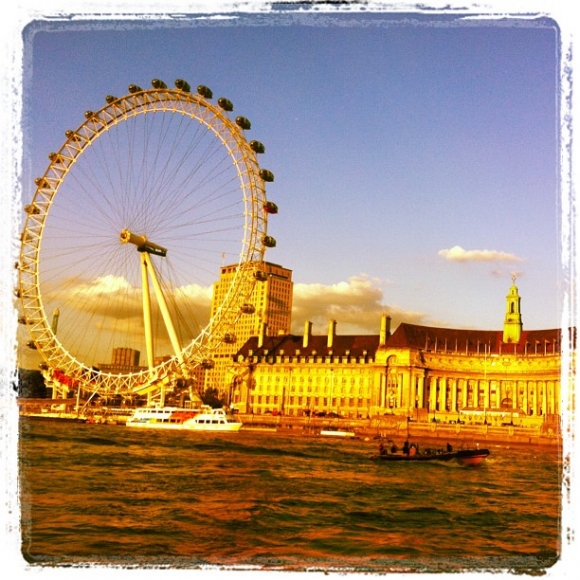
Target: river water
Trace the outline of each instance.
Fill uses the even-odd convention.
[[[138,430],[125,427],[22,420],[19,434],[22,555],[29,564],[40,567],[85,563],[108,566],[190,568],[213,566],[223,569],[310,570],[371,572],[512,571],[536,574],[549,569],[558,561],[561,547],[562,462],[556,449],[492,445],[490,458],[479,467],[462,467],[454,462],[398,463],[376,462],[368,458],[377,450],[377,441],[355,440],[245,432],[222,434]]]

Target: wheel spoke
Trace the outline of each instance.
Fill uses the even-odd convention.
[[[81,387],[120,391],[138,391],[156,378],[185,376],[219,344],[216,332],[233,325],[252,288],[247,268],[241,267],[222,303],[211,319],[209,290],[217,279],[223,260],[240,265],[263,260],[267,221],[263,207],[266,202],[264,180],[260,176],[256,155],[239,127],[221,110],[199,95],[175,89],[150,89],[121,97],[89,116],[65,141],[40,180],[26,217],[19,263],[19,289],[23,314],[33,322],[29,327],[34,342],[51,372],[57,369]],[[110,366],[113,349],[123,347],[142,352],[141,369],[117,369]],[[145,267],[148,271],[150,306],[144,306]],[[58,329],[51,329],[52,312],[59,309]]]

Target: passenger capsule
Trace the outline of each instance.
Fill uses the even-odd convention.
[[[24,316],[20,316],[19,318],[18,316],[18,322],[19,324],[26,325],[27,323],[27,321],[25,317]]]
[[[251,128],[251,122],[246,118],[242,116],[238,116],[235,120],[236,124],[241,128],[245,130],[250,130]]]
[[[268,182],[273,182],[274,180],[274,174],[270,171],[266,169],[261,169],[259,172],[260,177],[265,181]]]
[[[33,341],[30,341],[26,343],[26,345],[27,347],[33,350],[37,350],[37,346],[36,345]]]
[[[35,180],[35,184],[41,189],[50,189],[50,184],[46,179],[42,178],[36,178]]]
[[[241,308],[241,312],[245,314],[253,314],[255,311],[255,307],[251,304],[245,303],[247,304],[243,304]]]
[[[218,105],[224,110],[230,112],[228,111],[233,111],[233,103],[229,100],[226,98],[224,98],[223,97],[218,99]]]
[[[204,85],[199,85],[197,88],[197,93],[207,99],[211,99],[213,97],[213,93],[210,88]]]
[[[46,362],[43,362],[39,364],[39,368],[42,370],[48,370],[48,366]]]
[[[129,92],[132,94],[139,92],[142,92],[142,88],[137,85],[133,84],[130,84],[128,88]]]
[[[264,211],[270,214],[277,214],[278,212],[278,207],[274,202],[268,201],[264,203],[263,207]]]
[[[110,104],[117,100],[117,97],[116,97],[112,95],[108,95],[107,94],[106,99],[107,104]]]
[[[95,112],[90,110],[86,110],[84,114],[85,118],[88,119],[92,118],[95,114]]]
[[[66,132],[65,130],[65,136],[66,136],[68,140],[77,142],[81,140],[81,138],[78,134],[71,130],[67,130]]]
[[[152,83],[153,88],[158,89],[165,89],[168,87],[167,86],[162,80],[158,79],[154,79],[153,78]]]
[[[36,215],[40,213],[40,211],[37,206],[33,204],[29,204],[25,206],[24,207],[24,211],[30,215]]]
[[[63,159],[62,156],[57,153],[53,152],[51,152],[48,156],[50,161],[56,164],[61,164],[63,163]]]
[[[234,334],[228,333],[224,335],[223,340],[224,342],[228,344],[232,344],[236,342],[236,335]]]
[[[271,236],[267,236],[267,235],[262,238],[262,242],[264,246],[271,248],[275,247],[276,245],[276,239]]]
[[[215,364],[215,363],[213,360],[209,359],[204,359],[201,364],[201,366],[205,369],[210,369],[214,368]]]
[[[253,140],[249,142],[251,149],[255,152],[259,154],[261,154],[265,153],[265,147],[261,142],[254,140]]]
[[[185,92],[190,92],[191,89],[189,83],[182,79],[176,79],[174,85],[175,83],[176,88]]]
[[[262,282],[267,281],[267,279],[268,277],[266,273],[260,270],[258,270],[254,272],[254,277],[257,281]]]

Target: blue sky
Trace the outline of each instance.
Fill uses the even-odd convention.
[[[267,145],[260,164],[275,172],[275,182],[268,185],[268,198],[276,202],[281,212],[270,220],[268,230],[278,241],[266,259],[293,270],[295,289],[294,332],[300,332],[306,320],[314,321],[314,333],[325,333],[328,318],[338,320],[338,333],[378,333],[381,312],[392,314],[394,326],[403,321],[436,326],[501,329],[511,273],[517,272],[525,329],[553,328],[560,325],[563,285],[560,264],[558,28],[552,20],[467,21],[440,15],[366,14],[292,14],[239,15],[235,18],[121,22],[32,22],[25,30],[23,193],[26,201],[34,193],[34,178],[45,172],[48,153],[62,146],[65,130],[79,126],[85,110],[103,107],[105,94],[123,95],[131,82],[147,88],[154,77],[172,84],[176,77],[211,87],[215,96],[227,96],[234,104],[234,115],[244,115],[252,121],[251,136]]]

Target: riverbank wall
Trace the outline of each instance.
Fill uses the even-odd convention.
[[[269,429],[276,428],[277,432],[292,435],[319,435],[321,430],[330,430],[354,433],[355,437],[366,439],[382,439],[402,445],[405,440],[434,443],[443,446],[448,442],[454,445],[495,444],[521,444],[539,446],[561,447],[562,439],[560,429],[553,426],[525,427],[511,425],[495,426],[483,424],[469,424],[430,422],[410,422],[405,418],[337,419],[259,415],[243,415],[238,416],[246,429]]]

